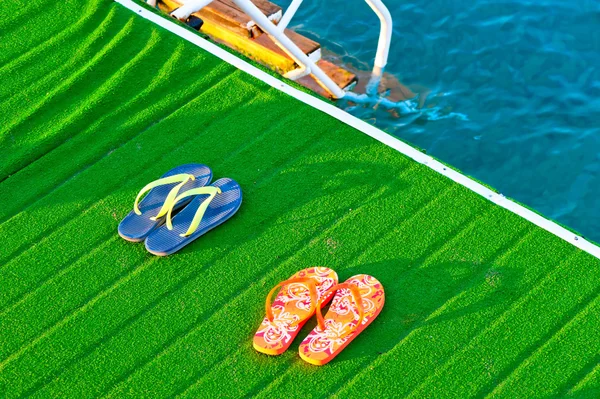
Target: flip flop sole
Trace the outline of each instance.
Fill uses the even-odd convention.
[[[301,343],[299,349],[299,354],[302,359],[311,364],[320,366],[328,363],[338,355],[377,318],[383,308],[385,301],[385,294],[382,284],[372,276],[362,274],[351,277],[345,282],[357,285],[362,297],[364,315],[361,324],[353,330],[357,316],[353,309],[353,299],[349,290],[343,289],[337,291],[328,312],[325,316],[325,330],[321,330],[318,324]]]
[[[190,225],[195,214],[200,205],[209,195],[197,195],[172,219],[173,230],[170,230],[164,225],[154,230],[146,239],[145,246],[148,251],[154,255],[159,256],[167,256],[178,251],[206,233],[222,224],[231,218],[240,209],[242,202],[242,193],[241,188],[238,183],[231,179],[227,178],[221,178],[210,185],[221,188],[221,194],[217,195],[209,205],[196,232],[187,237],[181,237],[180,234],[185,233]]]
[[[125,235],[119,228],[118,232],[119,236],[123,239],[130,242],[134,242],[135,243],[144,241],[148,234],[150,234],[152,230],[161,226],[164,222],[162,219],[161,221],[157,221],[154,226],[154,227],[149,228],[146,235],[143,235],[138,237]]]
[[[310,290],[305,283],[294,282],[284,285],[276,296],[271,308],[274,317],[272,321],[265,317],[253,338],[253,348],[259,352],[269,355],[279,355],[287,350],[308,319],[314,315],[315,309],[311,307]],[[290,279],[304,278],[308,277],[315,280],[318,296],[317,301],[321,300],[321,306],[325,306],[333,296],[331,292],[328,298],[323,298],[332,286],[337,285],[338,277],[334,270],[324,267],[311,267],[295,273]]]

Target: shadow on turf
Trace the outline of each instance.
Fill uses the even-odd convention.
[[[368,273],[377,277],[382,283],[386,291],[386,301],[384,309],[373,325],[356,339],[353,346],[349,346],[339,358],[340,362],[345,358],[353,358],[365,351],[365,347],[369,348],[368,353],[361,356],[376,356],[387,352],[397,345],[412,331],[422,326],[445,322],[474,313],[480,312],[493,305],[493,297],[499,287],[506,288],[518,283],[520,275],[495,272],[488,262],[477,264],[466,262],[444,262],[422,268],[417,260],[399,259],[369,264],[346,270],[343,274],[350,276],[360,273]],[[445,306],[449,300],[481,284],[489,285],[490,289],[485,295],[467,306],[432,316],[432,314]],[[460,331],[448,331],[448,334],[460,334]]]
[[[286,260],[294,258],[301,250],[347,215],[349,207],[357,209],[373,201],[381,201],[400,192],[414,189],[404,176],[398,176],[397,169],[371,162],[330,161],[300,166],[282,175],[282,168],[255,181],[240,179],[245,198],[240,213],[226,223],[182,250],[179,255],[168,257],[168,261],[155,263],[156,268],[174,267],[192,261],[202,252],[223,250],[219,256],[221,259],[245,243],[253,241],[259,242],[263,233],[277,225],[290,224],[290,230],[303,221],[329,215],[314,233],[307,234],[295,245],[289,247],[277,258],[271,257],[267,250],[262,254],[264,265],[255,273],[254,282],[281,266]],[[331,256],[332,266],[339,272],[341,281],[355,274],[366,273],[374,275],[383,283],[386,290],[386,305],[379,318],[344,351],[334,362],[360,358],[366,363],[389,351],[411,332],[423,324],[438,322],[481,310],[491,304],[490,299],[494,289],[483,299],[464,308],[425,321],[429,314],[445,304],[449,299],[483,281],[509,287],[519,279],[518,275],[491,274],[489,265],[496,255],[491,256],[489,262],[478,264],[463,262],[448,262],[421,268],[423,261],[446,243],[447,234],[424,250],[425,256],[415,259],[397,259],[369,263],[346,269],[337,266],[351,261],[358,253],[348,254],[341,257]],[[212,262],[199,262],[177,278],[175,283],[137,312],[116,325],[114,329],[100,341],[88,346],[87,350],[67,363],[66,367],[85,356],[122,330],[147,314],[162,300],[181,289],[190,281],[212,267],[218,267]],[[326,199],[333,192],[350,188],[368,188],[373,195],[350,201],[333,202],[304,218],[295,218],[295,211],[318,198]],[[195,321],[160,343],[157,352],[164,350],[211,317],[240,293],[235,291],[196,316],[192,311],[189,317]],[[264,313],[261,296],[248,311],[248,337],[239,337],[243,341],[251,339],[256,322]],[[258,190],[269,190],[269,185],[262,184],[274,178],[278,181],[277,189],[267,203],[257,202]],[[153,353],[137,360],[130,370],[119,377],[115,383],[123,382],[137,368],[152,360]],[[305,336],[316,324],[314,317],[304,328],[299,337]],[[260,221],[252,216],[269,211],[273,216]],[[300,196],[286,197],[286,193],[298,193],[298,185],[303,186]],[[297,339],[289,350],[296,353],[301,339]],[[455,228],[461,231],[471,222],[470,218]],[[206,372],[207,367],[193,376],[190,381],[197,379]],[[46,382],[60,374],[60,369],[41,382]],[[238,269],[226,267],[223,273],[236,273]],[[502,253],[513,241],[501,247],[497,253]],[[295,357],[291,365],[305,363]],[[368,242],[361,246],[362,251],[372,243]],[[276,248],[280,243],[273,242],[268,245]],[[239,346],[235,342],[230,353]],[[377,195],[377,189],[386,188]],[[275,275],[275,279],[288,277]],[[324,247],[315,251],[328,250]],[[217,169],[216,174],[223,175]],[[268,359],[272,362],[280,360]]]
[[[269,210],[274,214],[272,218],[253,224],[250,235],[246,234],[240,237],[232,236],[230,228],[239,223],[253,223],[253,215],[261,215],[263,203],[257,203],[254,199],[255,190],[271,190],[267,187],[263,188],[256,187],[256,182],[238,179],[243,191],[243,202],[238,214],[218,228],[201,237],[193,243],[182,249],[177,253],[192,253],[205,250],[207,246],[218,245],[218,242],[227,242],[227,246],[240,245],[257,237],[267,230],[280,225],[293,224],[329,215],[335,218],[341,218],[353,209],[357,209],[375,201],[383,201],[390,196],[406,190],[410,185],[391,168],[374,163],[342,161],[331,161],[303,166],[286,173],[285,184],[278,185],[274,190]],[[300,218],[293,216],[287,219],[285,214],[293,214],[296,209],[304,207],[309,203],[319,199],[325,202],[332,192],[351,189],[369,189],[374,195],[377,190],[387,185],[394,180],[393,188],[388,187],[382,193],[371,198],[365,196],[358,201],[349,201],[345,203],[332,203],[328,207]],[[306,195],[296,196],[290,204],[288,193],[296,192],[299,185],[305,186]],[[323,175],[324,168],[333,174]],[[279,170],[276,176],[283,172]],[[279,242],[273,242],[274,247]]]
[[[361,253],[332,256],[330,266],[337,270],[342,281],[355,274],[364,273],[372,274],[382,282],[386,290],[386,304],[379,318],[332,362],[340,364],[350,360],[361,359],[333,384],[332,391],[342,388],[348,377],[367,369],[369,364],[398,345],[412,332],[423,326],[445,322],[483,311],[499,304],[495,296],[499,290],[509,290],[520,285],[521,273],[515,269],[497,270],[493,267],[495,260],[522,238],[521,234],[516,234],[487,253],[483,262],[442,262],[421,266],[430,257],[447,244],[449,238],[466,229],[474,220],[475,212],[451,232],[440,237],[421,251],[424,255],[415,259],[398,258],[364,264],[345,269],[341,265],[349,263]],[[331,192],[327,190],[354,187],[372,187],[373,191],[386,185],[385,180],[396,179],[394,187],[370,198],[365,197],[352,204],[352,208],[358,208],[368,203],[381,200],[393,194],[415,188],[403,177],[394,176],[394,170],[373,163],[327,162],[322,164],[306,165],[285,173],[285,179],[278,178],[277,190],[271,204],[275,209],[255,200],[256,191],[269,189],[248,181],[241,181],[246,201],[239,213],[228,223],[181,251],[183,255],[219,248],[226,241],[227,253],[235,251],[238,246],[250,241],[261,240],[261,235],[274,226],[289,224],[292,231],[295,223],[331,215],[315,233],[306,235],[303,239],[275,259],[262,254],[265,259],[264,267],[256,272],[255,282],[277,268],[288,259],[293,259],[301,249],[307,246],[348,213],[348,204],[332,203],[325,209],[317,208],[319,212],[297,219],[295,210],[318,198],[326,198]],[[452,298],[481,285],[489,286],[475,301],[456,309],[435,313]],[[264,313],[262,296],[252,303],[247,313],[248,337],[239,337],[242,344],[248,346],[257,323]],[[281,372],[291,368],[309,370],[315,369],[295,356],[282,358],[268,358],[269,364],[280,363],[277,369]],[[288,352],[297,353],[301,339],[317,324],[313,317],[304,327]],[[207,320],[223,306],[233,300],[239,293],[232,293],[206,312],[201,321]],[[296,185],[308,186],[313,196],[298,195],[285,199],[285,193],[298,191]],[[271,380],[272,376],[265,374],[262,379],[257,377],[254,387],[247,386],[251,392],[262,389],[261,384]],[[275,216],[262,221],[253,219],[257,212],[266,212],[265,206]],[[165,347],[195,327],[195,323],[167,341]],[[188,383],[200,379],[209,368],[197,372]],[[193,274],[197,275],[213,265],[199,265]],[[276,274],[265,282],[267,286],[275,280],[289,276]],[[323,176],[323,168],[328,166],[335,171],[328,176]],[[223,356],[227,356],[240,346],[237,341]],[[501,299],[507,307],[512,296],[505,294]],[[462,331],[447,331],[448,336],[453,337]],[[337,174],[352,168],[358,173]],[[432,342],[449,339],[446,337],[433,337]],[[366,242],[360,250],[367,248],[375,242]],[[274,242],[268,245],[277,248],[280,243]],[[260,360],[264,355],[251,354]],[[266,176],[259,184],[272,178]],[[434,223],[424,218],[423,223]],[[486,328],[483,323],[478,329]]]
[[[463,317],[471,313],[480,312],[493,305],[499,305],[496,296],[499,289],[508,290],[519,285],[521,273],[494,270],[492,264],[508,248],[516,244],[521,237],[517,236],[502,245],[481,263],[461,262],[443,262],[421,267],[428,255],[415,259],[407,259],[401,258],[365,264],[339,271],[341,282],[354,274],[367,273],[377,277],[386,288],[386,303],[382,312],[372,325],[353,341],[333,362],[341,363],[352,360],[361,359],[357,366],[351,366],[346,375],[340,377],[330,392],[335,392],[348,382],[348,376],[352,376],[365,370],[372,372],[368,365],[397,346],[412,332],[423,326],[444,322]],[[451,298],[482,284],[490,286],[485,295],[479,297],[477,301],[459,309],[446,311],[432,317],[431,315],[445,305]],[[317,324],[313,317],[303,328],[298,337],[306,336]],[[432,254],[447,242],[442,239],[430,246],[426,254]],[[302,339],[297,339],[291,346],[290,351],[297,351]],[[433,346],[437,340],[447,340],[447,337],[431,337]],[[449,337],[465,332],[459,331],[447,331]],[[460,230],[470,223],[468,219],[455,230]],[[508,303],[511,296],[504,296],[504,300]],[[304,363],[299,359],[293,363]],[[312,368],[308,364],[301,368]]]
[[[264,265],[251,279],[257,281],[293,257],[319,235],[348,214],[349,208],[357,209],[373,201],[380,201],[391,195],[407,190],[410,186],[404,176],[398,176],[395,169],[372,162],[332,161],[301,166],[285,173],[285,179],[281,179],[282,169],[255,181],[242,178],[237,178],[244,191],[244,202],[239,212],[228,222],[194,242],[175,254],[156,263],[155,267],[177,269],[181,263],[188,263],[205,253],[222,250],[217,260],[223,259],[247,242],[259,242],[263,233],[276,226],[288,223],[297,224],[307,220],[326,216],[321,228],[310,234],[304,234],[303,238],[278,256],[267,250],[256,256],[264,258]],[[287,217],[296,210],[319,198],[326,199],[334,189],[367,188],[373,195],[347,201],[332,202],[321,212],[309,215],[305,218]],[[180,290],[189,282],[216,265],[214,261],[198,263],[186,273],[178,277],[177,282],[139,312],[114,329],[114,334],[142,317],[166,297]],[[189,314],[195,321],[162,343],[157,352],[162,351],[212,317],[246,289],[236,290],[205,310],[201,316]],[[248,311],[248,323],[253,330],[263,311],[263,297],[252,302],[253,309]],[[268,203],[257,201],[258,190],[269,190],[269,186],[263,187],[264,183],[274,178],[278,180],[277,190],[269,195]],[[134,363],[132,370],[120,376],[114,384],[118,384],[128,378],[133,370],[141,367],[152,359],[152,354]],[[210,368],[203,368],[189,380],[193,381],[200,378]],[[229,266],[223,268],[223,273],[238,273],[238,268]],[[307,194],[291,197],[287,193],[297,193],[299,184]],[[260,221],[253,216],[270,212],[272,216]],[[248,337],[240,337],[240,341],[246,342],[254,332],[248,331]],[[268,245],[276,249],[280,244],[277,240]],[[387,181],[387,189],[377,192]],[[224,175],[217,167],[215,175]],[[231,353],[239,346],[235,343],[231,348]],[[328,170],[328,174],[323,173],[324,168]],[[132,245],[124,242],[120,245]],[[295,226],[290,226],[291,233]],[[103,339],[108,339],[112,334]]]

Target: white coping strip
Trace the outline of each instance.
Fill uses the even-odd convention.
[[[198,35],[169,20],[143,8],[131,0],[114,0],[120,4],[146,19],[190,42],[230,64],[275,88],[347,124],[426,166],[484,197],[490,201],[512,212],[594,256],[600,259],[600,248],[594,244],[553,222],[491,190],[468,177],[446,166],[440,162],[364,121],[357,118],[329,103],[296,89],[230,53]]]

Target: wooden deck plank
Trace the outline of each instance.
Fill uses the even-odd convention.
[[[267,0],[254,0],[252,1],[267,17],[277,23],[281,17],[281,15],[277,16],[278,13],[282,13],[282,8],[279,6]],[[218,1],[238,10],[241,12],[242,10],[231,0],[215,0],[215,2]]]
[[[220,25],[241,36],[250,37],[251,33],[251,18],[238,9],[232,7],[220,1],[214,1],[199,11],[192,14],[200,18],[206,23],[210,23]],[[174,0],[161,0],[168,8],[171,11],[181,6],[181,2]]]
[[[356,75],[326,60],[322,59],[317,62],[317,64],[340,88],[344,89],[351,85],[356,83],[358,79]],[[307,75],[297,80],[296,82],[324,97],[332,98],[331,94],[318,83],[312,75]]]
[[[269,39],[267,35],[262,35],[257,39],[242,36],[232,32],[226,27],[217,24],[209,23],[205,23],[202,27],[202,32],[208,34],[212,39],[229,47],[254,60],[282,74],[297,68],[296,63]]]
[[[298,68],[294,60],[284,51],[266,34],[253,35],[252,20],[238,8],[232,0],[215,0],[208,6],[193,14],[205,21],[201,30],[217,41],[257,61],[282,74]],[[328,61],[320,59],[320,44],[292,30],[286,29],[285,34],[306,54],[310,56],[339,87],[345,88],[357,81],[356,75],[343,69]],[[312,76],[307,76],[297,80],[300,84],[325,97],[331,98],[330,93],[320,86]],[[266,0],[255,0],[255,4],[267,15],[279,12],[281,8]],[[180,0],[162,0],[161,7],[164,11],[169,12],[181,5]]]
[[[231,0],[215,0],[201,10],[193,14],[202,19],[205,23],[209,21],[226,27],[238,34],[249,37],[258,36],[262,33],[255,25],[251,18],[247,15]],[[281,7],[278,6],[265,0],[255,0],[254,3],[267,17],[276,22],[281,18]],[[181,1],[177,0],[162,0],[168,7],[170,11],[182,5]]]
[[[291,30],[287,29],[286,28],[285,33],[305,54],[309,55],[320,49],[320,44],[314,41]],[[291,59],[280,47],[276,45],[270,37],[266,35],[261,35],[253,40],[258,43],[262,46],[286,58]]]
[[[202,31],[222,43],[274,69],[280,73],[284,73],[297,68],[297,64],[266,35],[262,34],[251,38],[251,19],[240,10],[231,6],[224,2],[229,0],[219,0],[212,3],[208,6],[193,14],[204,21]],[[307,55],[313,54],[314,58],[319,58],[317,51],[321,48],[318,43],[295,32],[286,29],[286,34]],[[166,12],[171,11],[181,5],[178,0],[162,0],[167,7]],[[281,10],[278,6],[268,8],[266,0],[256,3],[261,5],[262,9]]]

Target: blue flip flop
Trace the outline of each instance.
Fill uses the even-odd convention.
[[[208,166],[200,164],[185,164],[177,167],[167,172],[159,179],[148,184],[139,192],[134,203],[134,210],[124,217],[118,227],[118,233],[124,240],[135,242],[143,241],[153,230],[164,223],[168,212],[180,209],[193,199],[187,198],[177,203],[174,202],[178,195],[185,191],[206,186],[212,180],[212,171]],[[149,193],[138,204],[139,199],[145,192]]]
[[[145,245],[147,250],[154,255],[161,256],[169,255],[177,251],[212,229],[223,223],[234,215],[240,207],[242,202],[242,191],[238,183],[228,178],[222,178],[207,186],[182,192],[175,201],[193,198],[176,216],[172,217],[171,212],[168,212],[165,225],[155,230],[146,238]]]

